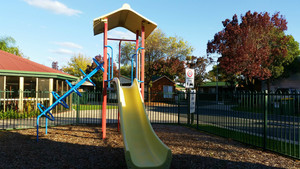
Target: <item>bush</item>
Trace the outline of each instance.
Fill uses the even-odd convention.
[[[29,112],[18,112],[14,110],[10,109],[11,110],[4,111],[6,112],[0,111],[0,119],[21,119],[33,117],[37,117],[40,113],[38,110],[34,110]]]

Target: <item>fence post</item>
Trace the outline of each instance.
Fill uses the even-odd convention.
[[[79,124],[79,112],[80,100],[80,96],[78,95],[76,95],[77,100],[76,105],[76,124]]]
[[[178,91],[178,106],[177,104],[178,110],[178,126],[180,123],[180,93]]]
[[[188,119],[187,123],[190,124],[191,124],[191,120],[190,105],[190,91],[188,88],[187,95],[187,105],[188,103],[187,108],[187,119],[188,117],[187,121]]]
[[[199,98],[199,94],[197,97],[197,91],[195,94],[196,100],[196,104],[195,102],[196,106],[195,104],[196,108],[197,118],[197,126],[196,126],[198,130],[199,128],[199,119],[198,106],[198,100],[197,99]]]
[[[268,120],[267,122],[268,107],[268,100],[269,96],[268,98],[269,95],[267,90],[266,89],[264,93],[265,95],[265,103],[264,108],[265,106],[264,113],[264,139],[263,148],[266,149],[267,147],[267,128],[268,126],[267,127]]]

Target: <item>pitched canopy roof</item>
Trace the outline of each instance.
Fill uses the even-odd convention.
[[[8,75],[23,76],[44,77],[50,77],[66,79],[74,80],[78,78],[76,77],[68,74],[51,68],[40,64],[21,57],[19,56],[14,55],[10,53],[0,50],[0,75]]]
[[[107,18],[108,20],[108,30],[115,29],[113,28],[119,27],[123,27],[136,34],[137,29],[138,30],[140,35],[141,31],[141,27],[142,23],[144,23],[145,31],[145,37],[146,39],[157,26],[155,23],[144,17],[135,11],[131,9],[129,5],[128,4],[124,4],[121,8],[108,14],[102,16],[98,18],[94,19],[93,23],[94,29],[94,35],[100,34],[104,32],[104,24],[103,20]]]

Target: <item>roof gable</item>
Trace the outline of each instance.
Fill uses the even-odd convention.
[[[0,50],[0,71],[4,71],[2,70],[9,71],[18,72],[22,73],[27,72],[40,72],[44,74],[46,73],[53,74],[53,73],[58,74],[65,76],[68,76],[72,78],[77,78],[73,76],[63,72],[51,68],[43,65],[18,56],[12,54],[4,51]]]
[[[175,84],[175,82],[168,77],[167,76],[164,76],[160,77],[154,80],[153,83],[154,83],[161,80],[161,79],[165,78]]]

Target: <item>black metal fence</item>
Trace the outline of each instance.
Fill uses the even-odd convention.
[[[236,92],[234,93],[220,93],[217,99],[210,94],[198,93],[197,96],[197,112],[194,114],[196,121],[189,124],[201,130],[202,130],[225,137],[231,138],[238,141],[290,156],[300,159],[300,153],[299,145],[300,137],[300,114],[299,103],[300,95],[296,93],[292,94],[284,93],[250,92]],[[203,98],[215,98],[210,101]]]
[[[189,125],[198,129],[225,137],[231,138],[238,141],[270,150],[300,159],[300,150],[299,146],[300,136],[300,95],[296,93],[292,94],[284,93],[250,92],[229,92],[216,94],[200,93],[145,93],[146,98],[145,103],[146,112],[151,123],[161,123]],[[36,103],[42,103],[47,107],[54,101],[49,92],[31,92],[30,91],[14,93],[0,92],[0,129],[31,128],[36,126],[36,118],[39,113],[36,108]],[[61,106],[57,106],[52,112],[56,120],[48,123],[50,126],[72,124],[101,124],[102,120],[102,94],[99,92],[82,92],[82,98],[75,93],[66,100],[70,108],[66,109]],[[107,105],[107,123],[117,123],[118,115],[117,94],[113,91],[109,91]],[[194,113],[190,113],[194,109],[191,100],[195,97]],[[45,119],[41,118],[40,125],[43,126]]]

